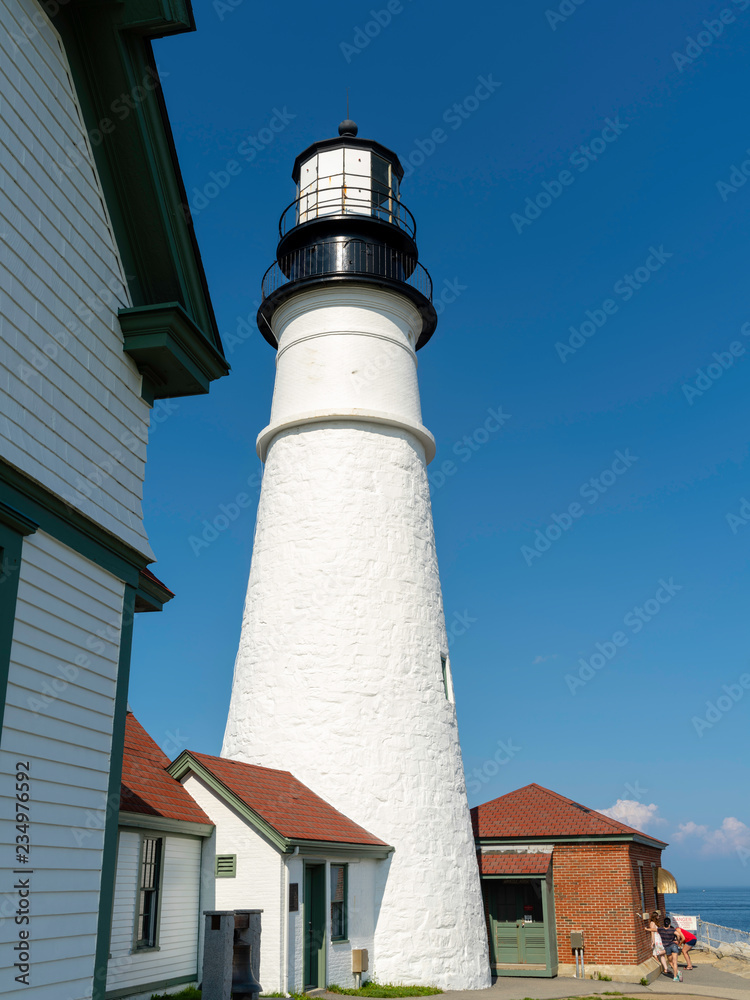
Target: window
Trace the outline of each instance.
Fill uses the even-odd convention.
[[[347,939],[347,897],[348,865],[332,865],[330,866],[331,888],[331,939],[340,941]]]
[[[654,898],[654,909],[658,908],[658,865],[652,863],[653,894]]]
[[[641,902],[641,909],[642,913],[646,913],[646,905],[644,881],[643,867],[643,863],[639,861],[638,866],[639,882]]]
[[[392,209],[391,201],[393,196],[391,185],[391,165],[384,159],[373,153],[371,158],[372,180],[372,193],[373,215],[386,221],[392,221],[391,213]]]
[[[441,655],[441,663],[442,677],[445,695],[446,699],[449,699],[448,672],[447,659],[445,655]]]
[[[233,878],[236,877],[236,855],[216,855],[215,860],[215,877]]]
[[[143,837],[141,851],[139,901],[136,931],[136,948],[156,948],[158,909],[162,852],[162,838]]]

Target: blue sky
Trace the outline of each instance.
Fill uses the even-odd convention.
[[[424,420],[439,442],[430,480],[465,766],[473,805],[534,781],[595,807],[609,808],[672,844],[663,861],[685,885],[750,884],[747,732],[750,714],[747,572],[750,519],[748,468],[750,329],[747,274],[750,186],[740,168],[750,157],[747,111],[750,0],[603,3],[427,4],[422,1],[274,5],[195,2],[198,33],[159,41],[155,49],[208,279],[233,373],[204,396],[156,406],[143,507],[161,578],[178,593],[162,615],[140,616],[134,646],[130,701],[145,727],[170,750],[220,751],[249,565],[260,467],[253,441],[269,416],[275,356],[253,325],[261,276],[274,257],[277,218],[294,195],[290,174],[295,156],[312,141],[332,135],[345,112],[345,88],[361,133],[396,150],[408,168],[401,195],[418,220],[420,253],[442,302],[438,332],[419,357]],[[254,499],[207,547],[190,544],[241,492]],[[500,431],[483,430],[491,410],[505,415]]]

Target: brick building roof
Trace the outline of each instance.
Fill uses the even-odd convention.
[[[479,853],[478,858],[480,875],[525,875],[546,874],[553,854],[526,853],[488,854]]]
[[[139,723],[131,711],[127,713],[120,801],[120,810],[128,812],[213,825],[210,819],[177,780],[167,773],[166,769],[170,763],[169,759]]]
[[[278,833],[288,839],[357,844],[388,847],[388,845],[351,820],[313,792],[288,772],[209,755],[185,751],[178,760],[195,761],[204,768],[227,789]]]
[[[635,835],[666,847],[665,843],[592,809],[534,783],[475,807],[471,811],[472,824],[475,837],[482,838],[556,837],[569,836],[599,838],[621,835],[629,840]]]

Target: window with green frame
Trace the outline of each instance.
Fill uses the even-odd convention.
[[[156,947],[157,939],[159,899],[162,859],[162,838],[154,838],[144,836],[142,840],[139,885],[139,901],[135,937],[135,947],[139,949]]]
[[[348,866],[344,864],[331,864],[330,869],[331,899],[331,941],[347,940],[347,925],[348,921],[347,906],[348,874]]]

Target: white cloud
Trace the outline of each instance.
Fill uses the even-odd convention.
[[[661,824],[666,821],[658,816],[658,806],[654,803],[647,805],[636,800],[618,799],[612,807],[596,810],[603,814],[638,830],[645,831],[648,826]]]
[[[537,655],[532,662],[532,665],[536,665],[550,660],[556,659],[558,654],[552,654],[547,656]]]
[[[729,854],[750,849],[750,827],[736,817],[726,817],[719,828],[711,830],[707,825],[699,825],[692,821],[679,825],[675,835],[676,841],[682,841],[690,837],[698,837],[701,841],[701,853],[714,855]]]

